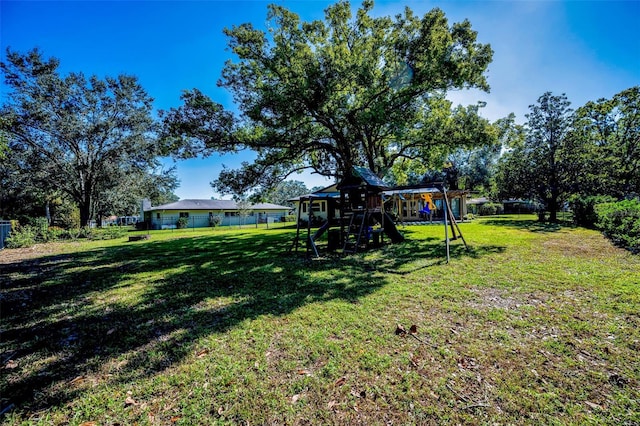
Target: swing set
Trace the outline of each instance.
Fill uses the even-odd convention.
[[[442,194],[446,250],[447,264],[450,260],[450,241],[460,238],[463,242],[466,250],[468,246],[461,231],[458,223],[452,210],[447,190],[443,184],[434,184],[434,186],[426,187],[398,188],[386,191],[385,190],[383,195],[395,197],[399,200],[405,200],[404,195],[413,194],[419,194],[420,198],[424,203],[424,206],[417,212],[426,214],[430,216],[439,209],[434,201],[434,194]],[[451,231],[451,238],[449,235],[449,227]],[[387,201],[394,199],[388,198]]]

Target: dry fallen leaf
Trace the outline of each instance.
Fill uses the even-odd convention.
[[[97,424],[97,422],[93,421],[89,421],[85,422],[79,425],[82,426],[96,426]]]
[[[181,419],[181,416],[174,416],[169,420],[173,423],[174,423]]]
[[[294,405],[301,397],[301,394],[296,394],[291,397],[291,401]]]
[[[12,360],[8,360],[4,368],[7,369],[14,369],[18,367],[18,363],[16,361]]]
[[[222,415],[224,412],[224,407],[219,407],[217,411],[218,415]]]
[[[398,324],[394,334],[402,336],[406,335],[406,331],[404,327],[400,324]]]
[[[125,406],[136,405],[138,405],[138,403],[130,396],[128,396],[125,401]]]
[[[414,335],[417,334],[417,327],[415,324],[411,326],[410,329],[409,333]]]
[[[111,328],[113,329],[108,330],[106,334],[106,335],[110,335],[115,332],[115,328]]]
[[[412,366],[418,368],[419,366],[419,359],[417,357],[413,356],[410,358],[410,362]]]
[[[587,401],[585,401],[585,404],[589,406],[590,408],[599,410],[603,410],[603,407],[597,404]]]
[[[337,401],[333,400],[332,400],[327,404],[327,408],[331,410],[332,409],[338,404]]]
[[[199,358],[201,358],[208,354],[209,352],[209,350],[208,349],[204,349],[197,352],[196,356]]]
[[[78,376],[69,382],[71,384],[80,383],[84,381],[85,380],[84,376]]]
[[[366,391],[357,392],[354,388],[350,392],[350,394],[356,398],[366,398]]]
[[[342,377],[335,381],[334,385],[336,386],[340,386],[344,384],[346,381],[346,377],[342,376],[344,377]]]

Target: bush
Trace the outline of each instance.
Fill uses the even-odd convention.
[[[496,203],[488,203],[484,204],[479,207],[478,214],[484,216],[502,214],[504,209],[503,208],[502,204]]]
[[[625,201],[597,204],[595,207],[595,212],[597,216],[596,226],[609,238],[616,244],[629,248],[635,252],[640,252],[640,200],[625,200]]]
[[[72,233],[68,230],[56,226],[52,226],[47,229],[47,234],[46,241],[64,240],[72,238]]]
[[[34,218],[30,218],[29,225],[33,228],[36,233],[36,239],[42,241],[47,241],[47,232],[49,225],[48,219],[45,217],[38,217]]]
[[[209,226],[211,227],[215,227],[219,225],[222,221],[222,217],[219,215],[215,215],[213,216],[209,216]]]
[[[12,221],[12,229],[10,234],[6,241],[7,248],[15,248],[30,247],[37,243],[43,242],[44,243],[58,240],[79,239],[84,238],[92,240],[106,240],[119,238],[125,236],[128,231],[126,228],[116,227],[110,227],[99,229],[85,227],[73,230],[67,230],[56,226],[46,227],[46,218],[29,219],[30,225],[21,226],[17,221]]]
[[[36,242],[36,238],[37,232],[36,228],[28,225],[24,226],[17,226],[13,227],[9,236],[6,240],[6,244],[7,248],[18,248],[29,247],[33,246]]]
[[[181,217],[177,220],[176,225],[177,229],[183,229],[187,228],[188,224],[188,218],[184,217]]]
[[[569,204],[573,214],[573,221],[576,225],[595,229],[598,218],[595,211],[595,206],[598,204],[614,202],[615,198],[608,196],[586,196],[574,195],[569,200]]]

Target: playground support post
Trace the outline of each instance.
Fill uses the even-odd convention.
[[[455,235],[454,226],[463,242],[466,249],[468,249],[468,246],[464,237],[456,220],[448,201],[448,197],[446,192],[446,188],[443,187],[443,190],[445,202],[445,213],[448,209],[451,223],[452,232],[454,236],[454,240],[458,238]]]
[[[296,253],[298,250],[299,243],[300,229],[300,222],[302,206],[302,197],[300,197],[299,202],[297,214],[296,235],[292,248],[293,249],[295,248]]]
[[[448,264],[450,260],[450,243],[448,233],[448,210],[445,206],[444,211],[444,224],[445,232],[446,254],[446,260]],[[446,193],[446,189],[445,191],[443,187],[444,193],[444,199],[445,205],[448,203]]]

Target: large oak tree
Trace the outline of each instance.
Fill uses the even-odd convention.
[[[56,58],[46,59],[35,49],[25,54],[7,50],[6,61],[1,63],[6,85],[9,89],[8,97],[1,107],[1,130],[9,144],[8,161],[12,163],[8,170],[30,178],[22,181],[45,193],[62,193],[79,206],[81,225],[86,225],[99,212],[109,211],[116,201],[128,194],[140,192],[141,185],[154,181],[171,192],[177,183],[171,171],[160,171],[158,159],[159,151],[154,132],[155,123],[152,114],[152,100],[134,76],[121,75],[116,78],[85,77],[83,73],[70,73],[64,77],[58,70],[59,62]],[[120,196],[114,197],[116,190]]]
[[[164,138],[182,157],[250,148],[258,153],[255,163],[247,163],[239,170],[224,170],[214,184],[219,191],[241,193],[252,187],[269,188],[293,172],[308,168],[321,175],[340,178],[349,173],[354,165],[363,165],[382,175],[401,159],[434,158],[434,152],[445,154],[457,148],[479,146],[496,139],[490,124],[479,116],[477,106],[455,107],[446,99],[446,92],[456,89],[475,88],[490,90],[484,74],[494,54],[489,45],[477,43],[477,35],[468,21],[450,24],[441,10],[434,9],[419,18],[407,7],[404,13],[393,18],[372,16],[373,2],[366,0],[353,16],[350,2],[343,1],[326,8],[324,21],[304,22],[294,13],[278,5],[269,5],[267,33],[247,23],[224,30],[235,58],[226,62],[219,85],[231,91],[241,115],[237,117],[196,89],[183,94],[184,105],[166,112],[164,118]]]

